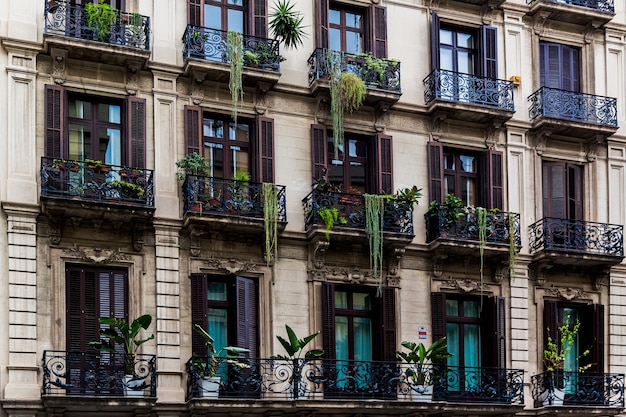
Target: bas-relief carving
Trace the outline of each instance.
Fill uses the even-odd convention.
[[[81,261],[96,264],[105,264],[118,261],[129,261],[131,260],[130,256],[123,253],[116,249],[106,249],[94,247],[95,248],[83,248],[76,246],[62,250],[65,256],[75,258]]]
[[[64,84],[67,78],[67,71],[66,67],[67,61],[68,51],[63,49],[57,48],[52,48],[50,53],[52,60],[52,77],[55,83],[60,85]]]
[[[371,270],[358,268],[327,267],[322,269],[314,269],[308,271],[309,279],[312,281],[331,282],[345,284],[374,285],[378,285],[379,281],[374,276]],[[384,278],[387,286],[398,287],[400,283],[400,276],[385,276]]]
[[[199,267],[201,271],[214,271],[230,275],[235,275],[247,272],[260,272],[258,265],[252,261],[241,261],[234,259],[212,258],[205,261],[203,266]]]
[[[428,132],[424,120],[413,117],[405,117],[394,112],[387,112],[388,116],[386,117],[388,126],[392,126],[394,130],[402,131],[403,130],[409,132],[418,134],[420,133],[427,134]]]
[[[568,287],[563,287],[551,286],[553,287],[544,288],[545,295],[554,297],[569,301],[580,299],[587,299],[589,298],[586,293],[582,288]]]
[[[127,62],[126,73],[125,72],[126,80],[126,90],[129,95],[136,95],[140,87],[140,77],[139,75],[141,66],[139,62]]]
[[[492,292],[490,285],[487,284],[478,280],[467,278],[455,278],[451,276],[446,280],[441,282],[441,289],[455,290],[460,291],[465,293],[478,292]]]

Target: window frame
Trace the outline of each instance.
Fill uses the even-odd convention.
[[[262,38],[268,38],[268,9],[267,0],[244,0],[244,35],[254,36]],[[187,0],[187,24],[201,28],[204,17],[204,5],[206,0]]]
[[[331,2],[329,6],[329,16],[328,20],[329,22],[328,26],[329,30],[329,46],[331,42],[331,30],[339,30],[340,40],[340,51],[347,51],[347,36],[348,32],[357,33],[359,34],[361,40],[360,51],[356,52],[350,52],[358,54],[366,51],[366,12],[360,8],[350,7],[341,5],[339,8],[337,3]],[[348,13],[359,15],[361,19],[361,27],[358,31],[354,27],[348,26],[346,19]],[[335,11],[339,12],[340,20],[340,24],[335,24],[331,22],[330,15],[331,11]]]

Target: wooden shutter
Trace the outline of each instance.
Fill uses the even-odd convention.
[[[506,308],[505,297],[498,296],[494,297],[493,310],[493,317],[492,317],[494,329],[494,365],[499,369],[506,369]],[[487,339],[487,343],[492,339]]]
[[[544,161],[542,166],[543,202],[543,213],[544,217],[553,217],[562,219],[566,218],[565,196],[566,190],[565,163],[552,161]]]
[[[335,293],[334,284],[324,282],[322,285],[322,330],[324,357],[330,360],[334,360],[336,356],[335,343],[335,299],[334,301]]]
[[[195,26],[202,26],[202,6],[203,0],[188,0],[188,24]]]
[[[503,209],[503,152],[492,150],[488,150],[481,155],[481,171],[480,171],[482,190],[481,194],[482,206],[489,209],[494,208]]]
[[[492,79],[497,79],[497,28],[490,26],[481,26],[481,38],[480,61],[482,68],[482,76]]]
[[[255,281],[251,279],[237,276],[236,279],[236,293],[237,327],[237,346],[245,348],[249,350],[249,358],[255,359],[258,358],[258,313],[257,290]]]
[[[567,186],[566,190],[568,219],[573,220],[583,220],[583,206],[582,202],[583,198],[583,176],[582,167],[578,165],[567,164]]]
[[[382,347],[381,351],[382,355],[382,360],[387,361],[395,361],[397,348],[396,343],[396,320],[395,289],[391,287],[384,287],[383,290],[381,300],[381,310],[382,338]]]
[[[393,168],[392,145],[392,136],[382,134],[378,134],[376,138],[377,144],[376,148],[377,150],[377,171],[378,175],[377,188],[379,193],[393,193]]]
[[[126,160],[126,164],[136,168],[146,168],[146,118],[146,100],[132,96],[127,99],[126,105],[127,107],[127,122],[128,148],[128,155]]]
[[[203,327],[201,328],[208,329],[208,317],[207,282],[208,278],[206,274],[201,274],[195,273],[190,275],[191,283],[191,301],[192,323],[192,352],[203,357],[207,355],[207,349],[205,341],[203,337],[194,330],[195,323]]]
[[[326,126],[319,124],[313,124],[311,127],[312,160],[313,166],[313,179],[318,179],[325,175],[327,168],[327,137]]]
[[[446,313],[445,315],[446,307],[445,309],[446,300],[445,293],[431,293],[431,309],[432,331],[432,340],[433,342],[447,335],[446,328]]]
[[[427,152],[429,171],[429,187],[430,201],[436,201],[440,203],[444,201],[444,180],[443,157],[443,147],[441,143],[431,141],[427,143]]]
[[[370,49],[373,55],[378,58],[387,58],[387,25],[386,8],[378,5],[372,5],[370,8]]]
[[[578,48],[574,48],[569,46],[555,43],[540,42],[540,84],[542,86],[576,92],[580,92],[580,53]]]
[[[251,14],[253,17],[253,22],[252,26],[254,31],[253,35],[257,37],[266,38],[268,37],[267,22],[267,0],[250,0],[253,1],[253,9]]]
[[[561,89],[574,92],[580,92],[580,71],[579,50],[565,45],[561,45],[562,52],[562,74]]]
[[[184,126],[185,136],[186,154],[188,155],[195,152],[201,155],[200,149],[202,130],[202,112],[200,106],[194,106],[186,105],[185,108],[185,128]]]
[[[431,24],[430,28],[431,32],[431,70],[439,69],[440,65],[439,52],[439,46],[440,42],[439,38],[440,24],[439,18],[436,12],[432,10],[431,15]]]
[[[544,349],[546,349],[548,341],[548,335],[554,343],[559,343],[558,326],[559,328],[558,317],[557,302],[550,300],[544,300],[543,323],[543,328],[545,329],[544,338]]]
[[[255,175],[254,179],[258,182],[263,182],[274,183],[274,120],[266,117],[256,117],[256,137],[257,141],[256,146],[256,160]]]
[[[316,44],[317,48],[329,48],[329,0],[317,0],[317,13],[318,29],[316,32]]]
[[[590,304],[579,309],[579,319],[581,324],[579,342],[579,353],[589,348],[590,354],[580,359],[581,364],[591,364],[590,372],[604,373],[604,306],[600,304]]]
[[[54,85],[45,85],[45,118],[44,122],[45,142],[45,156],[53,158],[67,158],[67,152],[65,124],[65,113],[66,95],[65,90],[62,86]]]

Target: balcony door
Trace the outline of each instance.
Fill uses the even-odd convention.
[[[204,0],[202,15],[202,22],[201,26],[212,29],[224,31],[232,31],[244,33],[245,13],[244,0]]]
[[[545,42],[540,42],[539,46],[540,68],[540,83],[542,87],[547,87],[574,92],[580,92],[580,50],[576,48],[561,44]]]

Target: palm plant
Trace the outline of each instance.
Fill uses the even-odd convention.
[[[296,48],[302,45],[303,40],[306,36],[302,24],[304,16],[294,10],[294,5],[288,0],[278,0],[275,4],[274,11],[270,14],[269,28],[277,39],[287,48]]]

